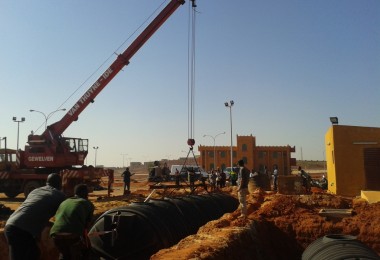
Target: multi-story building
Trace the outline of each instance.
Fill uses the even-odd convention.
[[[256,137],[252,136],[237,136],[237,145],[232,147],[232,158],[233,166],[236,166],[238,160],[243,159],[245,162],[247,167],[251,170],[264,172],[265,168],[268,172],[273,172],[273,168],[277,165],[280,175],[287,175],[291,174],[291,166],[296,166],[296,159],[291,157],[291,153],[295,153],[295,147],[288,146],[256,146]],[[223,169],[231,166],[231,146],[205,146],[201,145],[197,147],[200,153],[199,164],[207,171],[218,168]]]

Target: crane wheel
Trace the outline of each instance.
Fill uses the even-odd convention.
[[[30,181],[26,183],[24,187],[24,194],[25,198],[27,197],[30,192],[37,188],[41,187],[40,183],[36,181]]]

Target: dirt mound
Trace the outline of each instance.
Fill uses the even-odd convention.
[[[237,219],[239,213],[225,214],[221,219],[211,222],[200,228],[197,234],[187,237],[171,248],[162,250],[155,254],[151,259],[171,259],[175,256],[178,259],[284,259],[300,259],[303,251],[313,241],[328,234],[349,234],[355,236],[379,254],[380,250],[379,230],[380,218],[378,218],[380,211],[380,203],[370,205],[361,200],[354,200],[326,194],[291,196],[272,194],[259,193],[249,195],[248,221]],[[342,218],[328,218],[318,215],[319,209],[342,209],[353,208],[353,216]]]
[[[355,236],[379,254],[380,250],[380,217],[380,203],[370,204],[360,199],[345,198],[328,194],[318,193],[310,195],[282,195],[258,190],[248,196],[248,216],[246,220],[238,218],[241,211],[225,214],[220,219],[209,222],[200,228],[196,234],[184,238],[177,244],[169,248],[160,250],[150,258],[153,259],[285,259],[300,259],[303,251],[313,241],[327,234],[347,234]],[[146,197],[159,198],[166,196],[180,196],[190,194],[188,189],[157,190],[153,192],[149,187],[150,183],[144,180],[132,182],[132,193],[128,195],[123,195],[122,183],[119,179],[113,187],[114,191],[109,198],[106,191],[97,191],[89,196],[95,207],[95,219],[110,209],[127,206],[131,203],[144,201]],[[53,246],[50,239],[47,235],[48,229],[45,229],[41,244],[43,259],[52,259],[51,256],[56,256],[57,252]],[[319,214],[320,209],[351,209],[353,214],[346,217],[326,217]],[[3,235],[1,235],[0,244],[0,250],[5,259],[7,256],[7,246]],[[226,187],[222,191],[236,197],[236,187]],[[14,209],[15,203],[0,199],[3,204]],[[3,229],[6,218],[0,223]],[[206,191],[198,190],[199,194]]]

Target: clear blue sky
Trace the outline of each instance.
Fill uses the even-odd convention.
[[[230,130],[229,111],[224,105],[225,101],[234,100],[235,104],[232,109],[233,125],[233,140],[236,145],[236,135],[254,135],[257,139],[257,145],[296,146],[294,157],[322,161],[324,152],[324,136],[330,125],[329,116],[338,116],[341,125],[350,125],[380,127],[380,0],[325,0],[321,1],[301,0],[236,1],[226,0],[197,0],[198,10],[196,32],[195,116],[194,133],[196,155],[198,145],[213,145],[212,138],[203,136],[227,132],[216,138],[216,145],[230,146]],[[44,122],[43,115],[29,112],[33,108],[48,114],[61,106],[69,109],[116,57],[112,56],[105,66],[65,103],[78,87],[114,52],[122,52],[128,45],[118,48],[162,2],[157,0],[73,1],[53,1],[49,0],[31,1],[0,0],[0,84],[1,88],[0,137],[7,136],[8,147],[17,148],[17,124],[12,121],[13,116],[26,118],[25,122],[20,124],[20,146],[22,150],[32,129],[36,131]],[[86,164],[93,164],[95,157],[94,146],[98,146],[97,163],[107,166],[122,166],[124,155],[126,165],[131,161],[144,161],[187,156],[188,125],[187,56],[189,1],[180,7],[131,60],[129,65],[100,93],[96,99],[63,134],[68,137],[88,138],[91,146]],[[64,113],[57,111],[47,124],[60,120]],[[36,133],[41,134],[43,126]]]

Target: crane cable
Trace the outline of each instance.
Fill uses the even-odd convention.
[[[189,8],[188,36],[188,144],[192,147],[195,143],[193,138],[195,133],[194,130],[194,124],[195,126],[194,118],[195,110],[194,112],[195,89],[195,35],[196,13],[196,7],[195,0],[191,0],[191,8]]]
[[[165,4],[165,0],[160,3],[159,5],[135,30],[135,31],[128,36],[116,49],[116,50],[111,53],[95,70],[73,91],[58,107],[57,110],[62,108],[68,101],[72,99],[75,94],[81,89],[103,68],[108,64],[111,59],[112,58],[120,52],[120,51],[132,37],[138,33],[144,25],[148,23],[152,18],[157,13],[161,10],[163,5]],[[42,123],[34,132],[38,131],[45,123]]]

